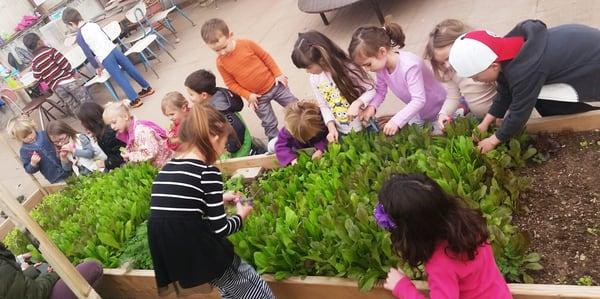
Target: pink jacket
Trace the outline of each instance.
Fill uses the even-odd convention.
[[[425,270],[429,287],[429,298],[433,299],[444,298],[449,298],[474,299],[478,298],[501,299],[512,298],[508,287],[495,262],[491,245],[487,244],[480,246],[473,261],[465,261],[450,257],[444,250],[448,242],[440,242],[436,248],[432,256],[425,264]],[[405,277],[398,282],[393,291],[394,296],[398,298],[408,299],[427,298],[425,295],[417,290],[411,280]]]

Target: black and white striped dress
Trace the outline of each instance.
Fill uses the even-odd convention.
[[[181,288],[193,288],[220,278],[227,268],[231,266],[234,260],[233,246],[225,237],[236,232],[242,227],[242,221],[239,215],[227,216],[224,209],[223,198],[223,185],[221,173],[218,168],[195,159],[173,159],[165,165],[156,177],[152,187],[151,210],[148,226],[148,238],[159,293],[168,292],[170,283],[176,283]]]

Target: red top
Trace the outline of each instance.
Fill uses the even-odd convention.
[[[432,256],[425,264],[425,271],[428,277],[427,281],[429,286],[429,298],[433,299],[442,298],[450,298],[473,299],[480,298],[501,299],[512,298],[508,287],[495,262],[491,245],[486,244],[479,247],[474,260],[466,261],[451,257],[443,250],[447,246],[447,242],[440,242],[436,248]],[[411,280],[405,277],[398,282],[393,291],[394,297],[406,299],[427,298],[425,295],[417,290]]]
[[[226,85],[232,92],[241,96],[247,99],[251,93],[261,95],[267,92],[274,86],[275,78],[281,75],[281,71],[269,53],[268,53],[257,44],[249,40],[241,39],[236,41],[234,50],[226,55],[222,55],[217,58],[217,67]]]
[[[173,142],[173,139],[177,139],[178,133],[180,126],[180,122],[172,122],[170,127],[167,133],[167,147],[173,151],[176,151],[181,143],[175,142]]]

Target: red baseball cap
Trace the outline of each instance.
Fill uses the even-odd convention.
[[[500,37],[486,30],[479,30],[466,33],[457,38],[450,50],[449,58],[449,62],[456,71],[458,76],[465,77],[471,77],[485,70],[494,62],[500,62],[513,59],[518,54],[524,43],[524,38],[520,36],[510,37]]]

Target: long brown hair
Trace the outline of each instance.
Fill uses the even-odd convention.
[[[430,259],[436,247],[441,241],[447,241],[446,254],[460,260],[473,260],[480,245],[487,241],[489,234],[486,224],[481,212],[464,206],[460,199],[446,194],[435,181],[423,174],[415,173],[411,174],[394,174],[385,182],[379,193],[378,199],[383,206],[385,211],[393,220],[397,227],[391,231],[392,248],[414,268]]]
[[[83,127],[92,133],[92,134],[97,140],[101,139],[104,133],[107,128],[107,126],[104,122],[102,117],[104,110],[102,106],[93,101],[89,101],[81,104],[80,108],[76,114],[77,117],[80,121]]]
[[[446,19],[436,25],[429,35],[429,39],[424,52],[424,58],[429,60],[431,64],[433,72],[437,79],[444,82],[449,80],[453,73],[452,70],[445,69],[442,65],[434,59],[434,50],[443,48],[452,45],[459,36],[471,30],[471,28],[460,20],[452,19]]]
[[[211,106],[203,104],[198,104],[193,106],[189,114],[182,122],[178,135],[181,142],[181,150],[185,151],[195,147],[204,155],[207,161],[203,161],[212,165],[217,159],[218,153],[210,141],[212,136],[219,136],[219,138],[226,138],[231,134],[233,130],[224,115]]]
[[[72,138],[76,138],[78,133],[77,131],[72,128],[72,127],[62,120],[52,120],[47,126],[47,127],[46,131],[49,136],[57,136],[62,134],[66,134],[68,137]]]
[[[366,91],[365,85],[372,85],[371,80],[367,73],[353,62],[344,51],[325,35],[317,31],[313,30],[299,34],[292,53],[291,58],[295,66],[299,68],[306,68],[313,64],[319,65],[324,70],[331,73],[332,78],[341,94],[349,103],[353,103],[362,94]]]
[[[364,57],[375,57],[382,46],[387,49],[398,48],[403,48],[405,45],[405,35],[400,25],[391,21],[391,17],[387,16],[384,26],[380,27],[376,26],[367,26],[359,27],[353,34],[348,51],[353,60],[360,55]]]

